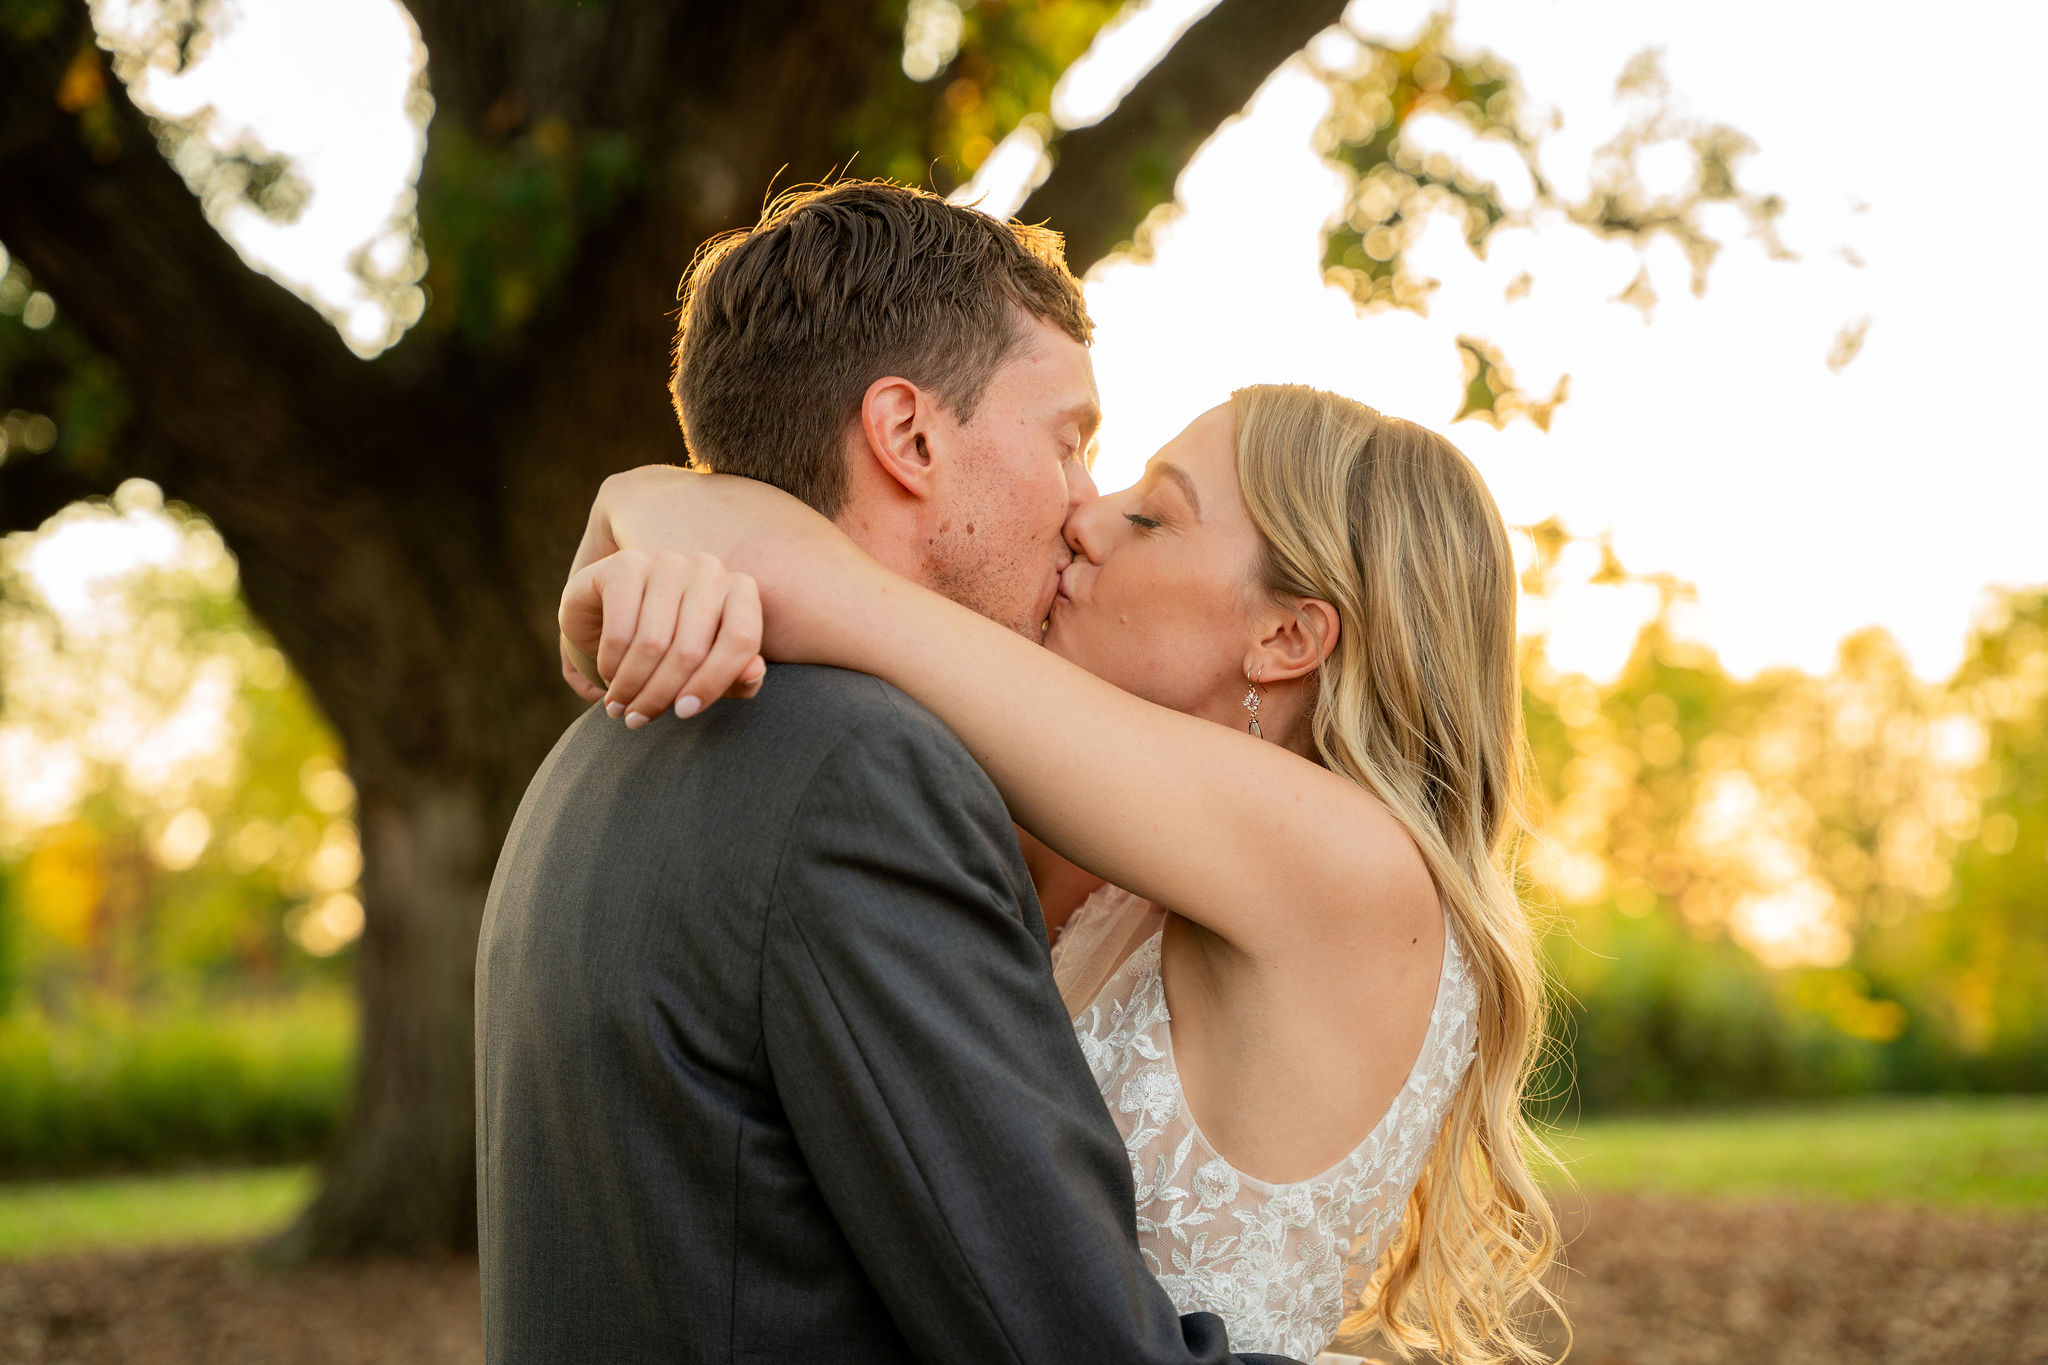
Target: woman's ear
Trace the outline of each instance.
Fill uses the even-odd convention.
[[[1336,647],[1340,618],[1330,603],[1313,597],[1296,597],[1277,605],[1266,632],[1247,657],[1246,674],[1263,683],[1288,681],[1312,674]]]
[[[912,382],[894,375],[876,380],[864,394],[859,417],[868,456],[885,475],[912,497],[923,499],[932,496],[933,465],[926,429],[932,409],[931,400]]]

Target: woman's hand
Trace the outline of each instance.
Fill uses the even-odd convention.
[[[722,696],[745,698],[758,694],[767,667],[760,653],[763,623],[758,587],[749,575],[731,572],[712,555],[627,549],[580,567],[565,587],[559,613],[566,677],[585,699],[603,701],[608,714],[637,730],[671,706],[680,718],[694,715]],[[583,670],[579,653],[608,684],[599,692],[594,679],[577,686]]]
[[[677,702],[690,715],[721,695],[751,696],[760,679],[749,658],[721,649],[730,635],[734,652],[752,641],[747,653],[781,661],[868,668],[858,621],[865,607],[897,580],[819,513],[784,492],[751,479],[650,465],[608,477],[600,488],[561,603],[564,680],[587,701],[604,700],[616,715],[634,714],[641,725]]]

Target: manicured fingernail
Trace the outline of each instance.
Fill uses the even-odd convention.
[[[647,725],[650,718],[636,712],[627,715],[625,719],[625,726],[631,730],[637,730]]]
[[[698,697],[685,695],[675,703],[675,712],[679,718],[687,718],[697,713],[703,705]]]
[[[623,704],[614,701],[606,704],[605,710],[609,717],[616,720],[623,715],[625,709]]]

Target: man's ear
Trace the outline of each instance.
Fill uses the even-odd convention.
[[[1288,681],[1313,673],[1336,646],[1340,626],[1336,609],[1325,600],[1309,597],[1295,597],[1280,605],[1267,624],[1267,631],[1247,656],[1246,673],[1264,683]]]
[[[933,494],[933,464],[927,430],[933,410],[932,398],[907,379],[891,376],[876,380],[864,394],[860,412],[860,425],[868,456],[892,480],[911,496],[922,500]]]

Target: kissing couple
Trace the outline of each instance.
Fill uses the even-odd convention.
[[[1290,384],[1241,388],[1163,447],[1131,489],[1099,495],[1088,472],[1099,414],[1086,308],[1057,236],[887,183],[851,181],[789,195],[699,257],[686,281],[672,387],[694,468],[640,468],[605,481],[561,603],[565,677],[595,705],[567,730],[530,785],[502,851],[481,931],[476,995],[479,1215],[486,1356],[490,1362],[1206,1362],[1306,1359],[1365,1329],[1460,1362],[1537,1358],[1522,1309],[1557,1250],[1556,1222],[1526,1160],[1522,1095],[1540,1034],[1543,991],[1534,933],[1507,866],[1523,764],[1511,541],[1477,470],[1440,435],[1336,395]]]

